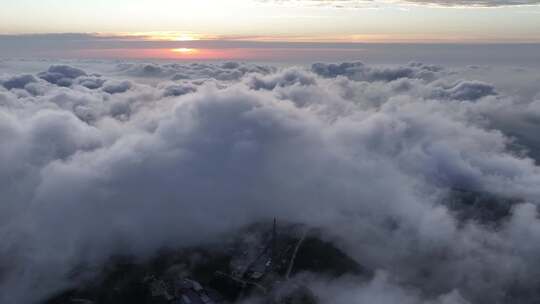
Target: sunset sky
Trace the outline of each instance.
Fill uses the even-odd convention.
[[[298,51],[298,45],[305,51],[307,43],[316,43],[318,47],[308,47],[316,54],[318,49],[325,48],[324,55],[335,54],[329,50],[338,48],[339,54],[331,58],[348,57],[352,43],[540,43],[540,1],[516,0],[456,0],[350,0],[338,1],[327,0],[152,0],[96,0],[92,1],[28,0],[11,1],[3,0],[0,18],[0,56],[52,56],[52,53],[66,57],[200,59],[266,58],[268,49],[276,50],[273,54],[279,57],[279,49],[287,48],[286,54],[297,52],[301,58],[305,52]],[[266,44],[254,46],[245,42]],[[289,44],[275,46],[276,42]],[[28,47],[22,49],[19,43]]]

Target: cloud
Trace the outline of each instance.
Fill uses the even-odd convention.
[[[433,5],[450,6],[478,7],[496,7],[503,6],[526,5],[536,5],[540,4],[540,1],[534,0],[474,0],[470,1],[460,0],[407,0],[406,2],[412,3]]]
[[[479,99],[483,97],[497,95],[495,88],[491,85],[483,82],[477,81],[460,81],[450,86],[443,88],[441,91],[435,90],[434,93],[439,98],[448,98],[454,100],[475,100]]]
[[[19,76],[15,76],[3,81],[2,85],[8,90],[14,89],[15,88],[20,89],[24,89],[27,84],[36,82],[36,79],[31,75],[21,75]]]
[[[98,77],[80,77],[78,80],[78,84],[85,87],[89,89],[97,89],[101,87],[105,82],[105,80]]]
[[[303,72],[296,69],[289,69],[281,72],[265,76],[262,76],[255,74],[249,79],[249,85],[251,89],[258,90],[272,90],[278,87],[285,87],[297,84],[302,86],[311,85],[315,85],[316,81],[314,75],[309,75]]]
[[[149,64],[119,64],[117,67],[119,72],[125,75],[148,78],[171,78],[172,80],[193,79],[211,79],[231,81],[240,79],[244,75],[251,73],[267,74],[274,70],[270,67],[267,67],[254,64],[244,64],[229,62],[224,64],[201,63],[194,63],[185,65],[181,64],[167,64],[163,65]]]
[[[222,235],[256,222],[273,218],[319,228],[325,237],[378,275],[366,282],[353,277],[334,280],[318,277],[307,278],[322,303],[361,302],[447,304],[510,302],[533,303],[538,299],[540,242],[540,222],[536,215],[540,197],[540,169],[536,163],[540,109],[538,100],[513,96],[489,80],[498,70],[487,70],[487,79],[469,79],[468,71],[416,63],[400,66],[373,66],[360,63],[316,64],[310,67],[275,67],[236,63],[214,64],[123,64],[97,77],[99,63],[52,65],[45,73],[39,64],[33,82],[13,81],[19,88],[0,88],[0,230],[0,303],[35,303],[54,292],[77,284],[79,277],[73,278],[73,269],[90,269],[81,276],[91,276],[111,255],[128,254],[144,258],[164,247],[182,247],[220,240]],[[491,197],[509,211],[499,217],[461,216],[466,208],[490,208]],[[39,87],[40,95],[28,94],[28,85]],[[13,71],[5,79],[17,79],[22,73]],[[180,73],[188,79],[173,80]]]
[[[339,76],[344,76],[350,79],[360,81],[384,81],[388,82],[403,78],[433,79],[435,77],[435,73],[441,71],[441,67],[425,65],[413,63],[406,67],[379,68],[366,66],[359,62],[346,62],[339,64],[333,64],[317,63],[312,65],[312,71],[315,73],[324,77],[333,78]]]
[[[129,90],[132,86],[131,82],[127,81],[116,82],[112,81],[113,82],[107,82],[102,89],[103,91],[108,93],[110,94],[114,94],[123,93]]]
[[[343,278],[338,281],[315,280],[312,284],[311,288],[316,294],[322,303],[334,303],[338,304],[355,303],[367,303],[390,304],[398,303],[413,304],[469,304],[469,302],[462,297],[458,291],[454,291],[435,297],[432,299],[427,299],[420,294],[418,290],[413,289],[401,286],[396,282],[394,282],[389,274],[384,272],[378,272],[372,280],[368,282],[360,281],[353,278]]]
[[[185,95],[191,93],[196,92],[197,89],[195,85],[187,84],[189,83],[186,83],[182,84],[175,84],[167,86],[164,91],[163,95],[164,97],[168,97],[175,96],[175,97]]]
[[[509,6],[532,5],[536,5],[540,4],[540,1],[536,0],[457,0],[259,0],[262,2],[288,3],[290,4],[307,5],[330,6],[338,8],[356,8],[371,7],[384,4],[393,3],[428,5],[432,5],[450,7],[460,6],[461,7],[494,7]]]
[[[72,85],[73,79],[83,76],[88,75],[82,70],[65,65],[56,65],[51,67],[45,72],[39,73],[38,77],[56,85],[61,86],[67,87]]]

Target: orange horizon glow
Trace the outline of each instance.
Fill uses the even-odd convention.
[[[187,55],[194,54],[198,53],[198,49],[190,48],[175,48],[170,50],[173,52]]]
[[[116,59],[120,58],[125,59],[155,59],[178,60],[194,61],[195,60],[232,60],[251,59],[255,57],[252,51],[247,49],[206,49],[184,48],[167,49],[161,48],[149,48],[145,49],[101,49],[85,50],[81,52],[77,52],[77,56],[85,58],[103,58]]]
[[[215,49],[193,49],[183,48],[179,49],[161,48],[127,49],[97,49],[73,51],[69,57],[76,58],[124,59],[131,60],[164,60],[187,61],[229,61],[248,60],[278,61],[285,60],[302,60],[309,56],[313,56],[319,60],[343,60],[364,54],[367,51],[363,49],[331,49],[325,48],[315,49],[275,48],[270,49],[260,48],[237,48]]]

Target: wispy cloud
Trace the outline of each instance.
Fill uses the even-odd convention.
[[[339,8],[362,8],[377,7],[381,5],[394,3],[397,4],[412,4],[436,6],[451,7],[492,7],[513,6],[536,5],[540,4],[540,0],[260,0],[260,2],[302,5],[329,6]]]

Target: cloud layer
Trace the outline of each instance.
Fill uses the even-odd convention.
[[[353,62],[337,64],[315,64],[309,67],[274,67],[235,63],[213,64],[120,64],[105,73],[97,73],[99,63],[76,66],[40,63],[34,72],[6,72],[0,76],[0,236],[0,303],[33,303],[78,281],[72,277],[73,269],[88,269],[86,276],[113,254],[150,255],[163,246],[187,246],[218,240],[218,236],[257,221],[277,218],[318,228],[363,266],[379,273],[368,283],[350,277],[327,283],[325,278],[309,279],[324,303],[345,303],[369,301],[380,303],[453,303],[536,302],[539,296],[540,222],[536,216],[540,198],[540,168],[536,165],[540,144],[537,135],[540,118],[540,96],[537,91],[518,97],[483,80],[470,79],[462,75],[487,67],[472,67],[460,70],[419,63],[397,66],[371,66]],[[496,200],[511,210],[496,221],[460,216],[461,205],[490,210]],[[457,192],[488,199],[470,202]]]

